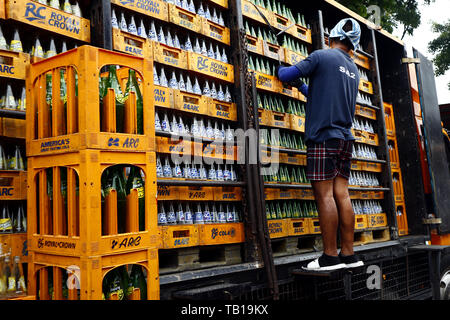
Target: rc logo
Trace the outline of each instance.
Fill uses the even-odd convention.
[[[29,2],[26,5],[25,18],[31,22],[36,21],[39,23],[45,24],[45,20],[47,18],[40,13],[46,9],[46,7],[44,6],[40,6],[37,8],[35,3]]]
[[[119,147],[119,138],[111,138],[113,137],[109,138],[108,143],[108,147],[114,146]]]
[[[135,6],[134,5],[134,0],[122,0],[119,2],[123,5]]]
[[[208,68],[208,67],[207,63],[208,59],[205,59],[201,57],[198,57],[197,67],[199,70],[203,70]]]

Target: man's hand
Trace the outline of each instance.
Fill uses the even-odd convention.
[[[289,86],[290,84],[290,86],[299,88],[304,85],[304,82],[299,78],[295,80],[288,83]]]

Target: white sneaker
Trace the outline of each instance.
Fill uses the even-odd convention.
[[[322,255],[322,256],[308,263],[306,267],[304,266],[301,268],[307,271],[329,271],[341,269],[346,268],[346,264],[341,262],[339,258],[339,257],[330,256],[323,254]]]

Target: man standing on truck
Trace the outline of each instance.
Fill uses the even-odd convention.
[[[351,132],[355,109],[360,77],[358,70],[349,53],[357,48],[360,40],[361,30],[357,21],[351,18],[347,18],[340,21],[332,30],[329,37],[331,49],[317,50],[295,66],[285,67],[281,66],[277,68],[276,74],[282,82],[286,82],[298,87],[307,97],[305,128],[305,137],[307,149],[307,177],[311,182],[319,213],[319,219],[324,248],[322,256],[310,263],[303,269],[321,271],[358,267],[365,264],[354,254],[353,248],[354,232],[354,214],[348,190],[348,182],[350,171],[352,150],[354,138]],[[338,225],[340,226],[341,248],[339,255],[337,249],[337,233]],[[302,77],[310,77],[309,88],[300,79]]]

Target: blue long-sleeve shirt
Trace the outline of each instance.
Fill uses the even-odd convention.
[[[278,71],[278,78],[283,82],[290,82],[295,80],[301,77],[301,75],[299,69],[295,66],[285,67],[281,66]],[[302,85],[298,87],[298,88],[303,95],[307,96],[308,94],[308,87],[304,82]]]
[[[279,79],[284,82],[289,82],[297,79],[301,77],[310,77],[310,84],[307,90],[307,98],[305,128],[305,140],[318,143],[335,138],[346,140],[354,140],[351,129],[355,111],[356,99],[359,83],[359,74],[357,68],[349,54],[340,49],[327,49],[315,51],[295,66],[279,69],[278,74]]]

